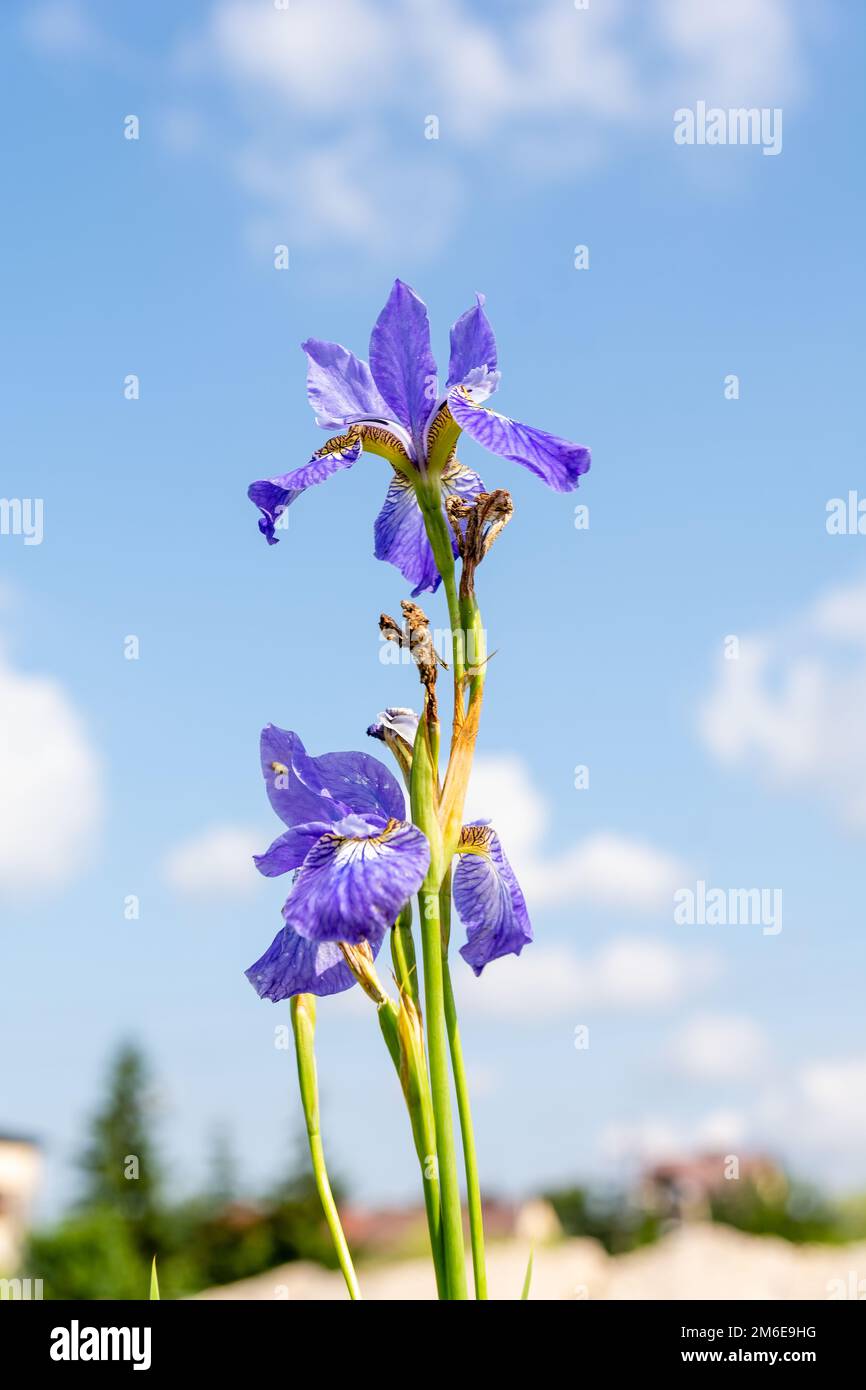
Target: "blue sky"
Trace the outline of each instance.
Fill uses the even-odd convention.
[[[827,534],[827,501],[866,487],[862,462],[862,96],[859,7],[758,0],[729,3],[449,3],[225,0],[183,6],[46,2],[4,6],[2,56],[6,162],[3,497],[44,499],[43,543],[0,534],[0,794],[4,1084],[0,1128],[34,1132],[45,1144],[44,1210],[56,1210],[73,1190],[70,1162],[111,1046],[125,1034],[143,1041],[158,1071],[165,1146],[178,1192],[198,1177],[213,1126],[227,1125],[250,1184],[278,1173],[296,1115],[292,1066],[273,1041],[285,1010],[259,1002],[242,975],[280,925],[281,885],[257,880],[247,857],[276,833],[257,773],[257,731],[268,720],[299,730],[312,752],[359,746],[377,709],[415,701],[412,672],[381,663],[376,618],[406,596],[398,573],[372,559],[371,527],[386,487],[385,464],[372,458],[297,503],[281,545],[265,547],[244,494],[249,481],[301,464],[322,441],[305,401],[301,338],[336,338],[360,353],[395,274],[413,283],[429,304],[441,366],[450,323],[481,289],[500,344],[500,410],[593,447],[593,468],[574,497],[553,495],[523,471],[464,442],[460,457],[514,496],[517,516],[481,571],[480,598],[495,657],[490,670],[473,806],[494,815],[526,887],[537,940],[522,956],[460,983],[466,1049],[473,1064],[483,1178],[490,1189],[523,1193],[552,1180],[623,1175],[645,1153],[771,1149],[822,1181],[861,1185],[866,1161],[862,898],[866,798],[866,536]],[[412,1194],[415,1174],[395,1083],[363,999],[322,1006],[319,1048],[329,1149],[352,1188],[370,1200]],[[697,103],[782,109],[783,147],[675,145],[672,112]],[[701,879],[717,887],[782,889],[784,928],[675,924],[672,893]],[[589,529],[574,529],[575,503],[589,506]],[[274,269],[274,246],[286,244],[290,269]],[[575,765],[589,767],[590,788],[574,789]],[[139,896],[140,919],[124,918],[127,895]],[[574,268],[575,246],[589,247],[589,269]]]

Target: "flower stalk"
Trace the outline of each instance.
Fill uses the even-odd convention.
[[[314,1048],[314,1039],[316,1008],[313,996],[299,993],[291,999],[291,1017],[295,1043],[299,1084],[316,1187],[350,1298],[355,1302],[362,1297],[347,1241],[340,1220],[327,1172],[321,1135],[317,1075]]]
[[[427,1035],[432,1106],[434,1116],[441,1196],[443,1246],[449,1300],[466,1300],[467,1294],[462,1216],[451,1106],[448,1049],[445,1014],[443,958],[444,954],[439,894],[443,873],[442,838],[438,820],[438,777],[431,750],[430,707],[428,702],[416,736],[411,777],[411,799],[413,822],[426,833],[431,849],[430,864],[419,894]]]
[[[448,956],[448,942],[450,934],[451,890],[451,874],[450,867],[445,876],[440,894],[440,908],[443,926],[443,979],[445,1015],[463,1149],[475,1294],[477,1300],[487,1300],[487,1282],[483,1225],[483,1215],[471,1105]]]

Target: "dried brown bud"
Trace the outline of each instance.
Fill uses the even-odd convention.
[[[419,671],[420,678],[427,695],[429,717],[436,718],[436,701],[435,688],[438,664],[447,668],[447,664],[437,654],[429,628],[429,620],[421,608],[407,599],[400,603],[405,623],[402,628],[393,617],[384,613],[380,615],[379,628],[386,640],[392,641],[402,648],[408,648]]]
[[[463,564],[461,580],[461,596],[468,596],[474,592],[474,572],[512,516],[514,510],[512,498],[506,490],[498,489],[488,493],[481,493],[471,501],[454,495],[446,499],[445,508]]]

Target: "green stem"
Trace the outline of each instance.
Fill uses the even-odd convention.
[[[445,1013],[443,960],[438,890],[434,882],[421,889],[420,898],[422,913],[422,941],[430,1080],[442,1201],[444,1253],[449,1299],[466,1300],[467,1293],[462,1215],[452,1117]]]
[[[482,698],[486,671],[486,637],[476,599],[473,594],[464,597],[459,600],[461,627],[465,634],[465,646],[471,647],[472,667],[473,674],[470,679],[470,703]]]
[[[443,873],[442,838],[437,815],[438,777],[431,753],[431,720],[429,706],[420,721],[414,747],[411,780],[412,819],[424,831],[430,846],[430,864],[419,894],[428,1053],[432,1107],[434,1117],[442,1207],[443,1244],[449,1299],[466,1300],[467,1292],[462,1217],[451,1104],[447,1038],[444,1012],[443,945],[439,899],[439,891]]]
[[[301,994],[291,999],[291,1016],[296,1048],[298,1075],[316,1187],[342,1272],[352,1301],[361,1300],[361,1292],[328,1177],[321,1136],[317,1079],[314,1049],[315,1002],[312,996]]]
[[[413,1003],[396,1006],[390,999],[378,1009],[380,1027],[395,1064],[408,1109],[414,1142],[421,1170],[423,1191],[438,1297],[447,1299],[447,1285],[442,1236],[442,1217],[436,1146],[435,1125],[428,1073],[424,1057],[420,1018]]]
[[[444,878],[440,898],[440,908],[443,925],[443,974],[445,1015],[463,1147],[473,1269],[476,1299],[483,1301],[488,1299],[483,1226],[483,1215],[474,1131],[467,1079],[448,959],[447,946],[450,927],[451,893],[451,872],[450,867]]]

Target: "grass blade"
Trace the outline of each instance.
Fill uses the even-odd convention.
[[[530,1252],[525,1276],[521,1296],[521,1301],[528,1301],[532,1277],[533,1267],[534,1250],[531,1249]]]

